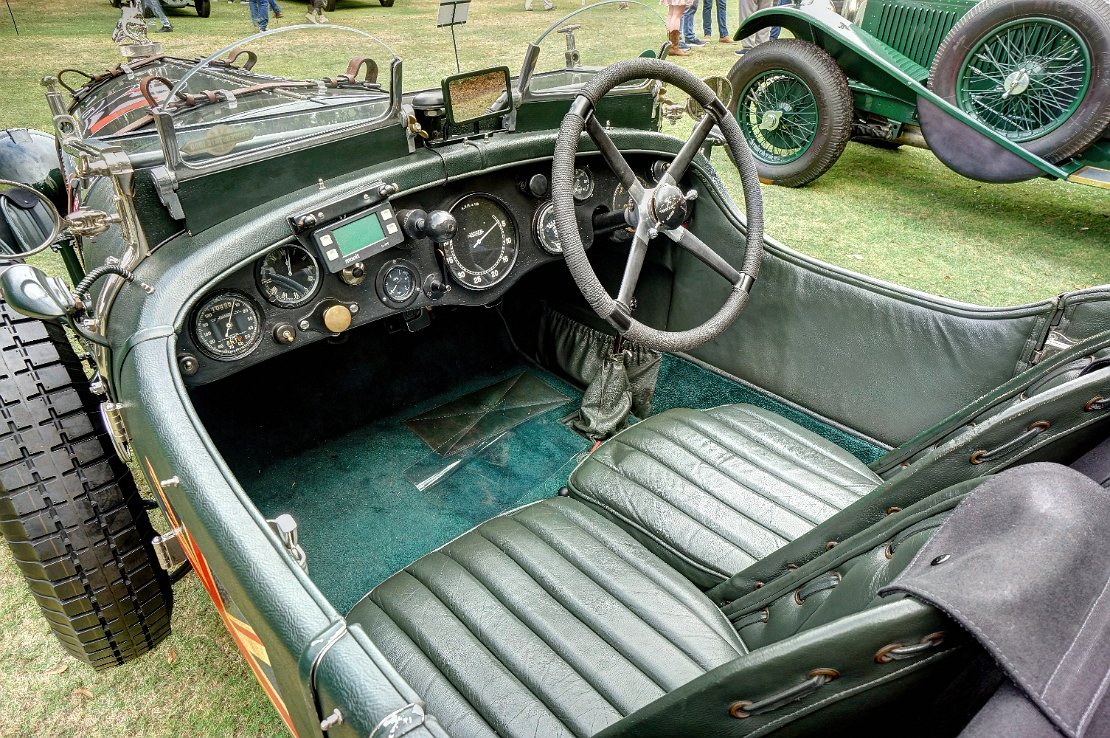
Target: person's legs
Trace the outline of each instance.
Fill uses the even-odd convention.
[[[689,46],[701,46],[705,44],[698,37],[694,29],[694,21],[698,7],[698,0],[694,0],[692,4],[686,7],[682,17],[681,34],[683,41]]]
[[[261,31],[266,31],[268,26],[269,12],[268,0],[250,0],[249,5],[252,19]]]
[[[727,28],[727,0],[715,0],[717,12],[717,21],[720,38],[732,40]],[[710,32],[706,35],[711,35],[711,25]],[[707,6],[708,9],[708,1]]]
[[[163,29],[170,28],[172,27],[168,18],[164,12],[160,0],[143,0],[143,7],[148,10],[154,13],[155,17],[160,21]]]
[[[667,26],[668,34],[668,39],[672,46],[668,52],[669,56],[679,57],[689,55],[689,51],[681,47],[681,32],[682,18],[686,8],[685,5],[674,4],[668,6]]]
[[[740,6],[740,23],[743,24],[745,20],[759,10],[767,8],[771,6],[772,0],[739,0]],[[764,43],[770,40],[770,28],[765,28],[742,39],[743,51],[749,50],[760,44]]]
[[[281,18],[282,14],[281,9],[276,0],[268,0],[269,8],[273,13],[275,18]]]

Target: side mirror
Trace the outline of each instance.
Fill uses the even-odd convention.
[[[513,100],[508,67],[498,67],[479,71],[463,73],[449,77],[443,80],[442,86],[448,122],[453,126],[469,124],[511,113],[513,106]]]
[[[704,83],[709,86],[726,107],[730,105],[733,92],[733,88],[730,82],[726,78],[719,76],[713,76],[703,79]],[[695,120],[699,120],[705,115],[706,111],[694,98],[690,97],[687,102],[685,110],[688,116]]]
[[[5,302],[14,310],[24,315],[42,320],[54,321],[65,317],[76,310],[76,306],[64,281],[57,277],[50,277],[39,269],[25,264],[14,264],[0,273],[0,291]]]
[[[0,259],[22,259],[42,251],[50,246],[59,238],[63,225],[61,217],[50,200],[36,189],[14,181],[0,179]]]

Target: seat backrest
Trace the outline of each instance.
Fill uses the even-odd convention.
[[[940,612],[904,596],[878,597],[876,592],[902,571],[955,507],[983,478],[961,483],[890,515],[777,580],[756,588],[723,608],[750,652],[677,689],[611,727],[600,735],[714,735],[883,734],[912,735],[916,725],[926,735],[954,734],[987,698],[1000,677],[982,650]]]

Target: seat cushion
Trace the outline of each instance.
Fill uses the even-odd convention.
[[[596,510],[572,498],[545,500],[494,519],[420,559],[375,588],[348,613],[348,623],[358,623],[453,736],[589,736],[701,674],[744,653],[744,646],[722,613],[703,593]]]
[[[674,409],[637,423],[603,444],[574,470],[568,485],[573,495],[603,510],[653,552],[703,589],[711,588],[820,523],[876,487],[882,481],[866,465],[841,448],[785,418],[756,406],[741,404],[703,410]]]

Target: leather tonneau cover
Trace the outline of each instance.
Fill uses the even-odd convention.
[[[1034,703],[1040,710],[1028,710],[1011,690],[1001,690],[969,727],[967,735],[1053,736],[1057,731],[1072,738],[1110,735],[1110,704],[1105,697],[1110,675],[1110,492],[1077,471],[1053,464],[1029,464],[1001,473],[972,492],[918,554],[903,573],[879,593],[905,592],[944,611],[977,639],[1013,681],[1024,698]]]

